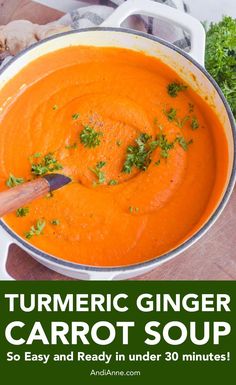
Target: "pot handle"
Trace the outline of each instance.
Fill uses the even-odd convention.
[[[181,27],[189,33],[191,38],[191,48],[188,54],[204,67],[205,48],[205,44],[206,36],[204,28],[200,21],[190,15],[172,7],[162,4],[154,2],[150,0],[128,0],[118,7],[100,26],[103,27],[119,27],[125,19],[132,15],[140,14],[146,16],[157,17],[167,21],[171,22],[177,26]]]
[[[3,228],[0,225],[0,281],[8,280],[6,281],[14,280],[8,273],[6,269],[6,265],[8,256],[9,248],[12,243],[12,241],[7,235]]]

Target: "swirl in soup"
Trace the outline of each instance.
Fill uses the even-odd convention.
[[[221,194],[226,178],[228,159],[227,143],[223,128],[213,111],[176,73],[160,61],[138,52],[115,48],[71,47],[43,56],[27,66],[5,86],[0,95],[1,108],[0,117],[0,189],[4,190],[24,181],[56,171],[72,177],[73,183],[6,216],[5,221],[18,235],[42,250],[59,258],[82,264],[97,266],[123,266],[145,261],[164,254],[183,242],[199,229],[212,211]],[[4,106],[6,98],[9,102]]]

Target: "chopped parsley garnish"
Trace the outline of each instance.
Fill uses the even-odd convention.
[[[78,113],[74,113],[72,116],[72,120],[77,120],[80,116],[80,114]]]
[[[170,110],[164,110],[164,113],[169,121],[174,122],[179,128],[183,128],[183,127],[185,124],[190,118],[188,115],[183,118],[184,119],[179,119],[177,116],[177,110],[173,108],[168,109]]]
[[[156,116],[153,121],[154,124],[158,124],[158,118]]]
[[[18,217],[22,217],[26,216],[29,212],[29,208],[27,207],[23,207],[18,209],[17,208],[16,215]]]
[[[185,85],[181,83],[173,82],[174,83],[170,83],[167,87],[168,94],[172,97],[177,97],[178,93],[187,89],[188,87]]]
[[[159,160],[155,162],[155,166],[159,166],[161,162],[160,158]]]
[[[55,219],[51,220],[50,224],[51,222],[51,224],[56,226],[59,225],[60,225],[60,220],[58,219]]]
[[[190,118],[188,115],[186,116],[182,119],[181,120],[179,119],[176,120],[176,123],[179,128],[183,128],[185,124]]]
[[[184,137],[180,136],[182,137],[177,137],[176,140],[176,142],[178,142],[180,146],[185,150],[183,151],[187,151],[189,146],[189,145],[193,143],[193,142],[192,138],[190,141],[186,141]]]
[[[137,143],[133,146],[128,146],[126,154],[126,159],[123,167],[122,172],[128,173],[132,173],[132,168],[135,167],[142,171],[146,170],[151,162],[151,155],[155,149],[160,148],[160,156],[165,159],[169,157],[169,151],[174,148],[174,142],[169,142],[166,137],[166,135],[162,134],[157,135],[154,141],[151,140],[151,136],[143,132],[135,141]]]
[[[105,173],[102,171],[101,170],[106,164],[106,162],[101,161],[99,162],[98,162],[95,168],[90,168],[90,172],[91,171],[97,176],[98,180],[98,181],[94,183],[95,185],[100,184],[106,183],[105,182],[106,178],[105,177]]]
[[[113,179],[109,181],[108,185],[112,186],[113,185],[117,185],[118,183],[118,181]]]
[[[98,162],[96,167],[100,169],[106,165],[106,162],[102,161],[101,161],[99,162]]]
[[[191,126],[192,130],[195,130],[199,128],[199,123],[197,118],[195,117],[193,117],[191,122]]]
[[[139,208],[137,207],[130,206],[129,208],[129,212],[132,213],[137,212],[135,213],[139,212]]]
[[[56,159],[52,153],[48,153],[39,163],[32,163],[31,168],[32,175],[33,174],[38,176],[42,176],[50,172],[60,170],[63,168],[62,166]]]
[[[59,106],[58,108],[58,105],[55,105],[51,108],[54,110],[58,110]]]
[[[172,108],[171,108],[167,111],[168,110],[164,110],[164,112],[169,121],[174,121],[176,119],[177,111],[176,109]]]
[[[78,145],[75,141],[75,143],[68,145],[65,146],[66,149],[77,149],[78,147]]]
[[[119,139],[116,143],[117,146],[120,147],[122,143]]]
[[[10,174],[8,180],[6,181],[6,185],[10,188],[14,187],[23,183],[24,183],[24,178],[18,177],[16,177],[12,174]]]
[[[165,159],[169,157],[169,151],[174,148],[174,142],[168,142],[166,135],[162,134],[157,136],[156,141],[152,142],[150,145],[151,147],[155,145],[156,146],[155,148],[159,147],[161,150],[161,154],[160,152],[161,157]]]
[[[33,236],[42,234],[46,224],[47,223],[43,220],[39,220],[41,219],[37,220],[36,224],[32,226],[31,227],[29,231],[25,233],[25,237],[28,239],[31,239]]]
[[[159,125],[158,119],[159,118],[155,117],[153,123],[158,126],[158,127],[160,130],[161,132],[163,129],[163,127],[160,123]]]
[[[93,148],[99,145],[100,145],[100,137],[104,134],[101,132],[95,131],[93,128],[89,126],[85,126],[83,130],[81,131],[80,136],[80,140],[82,144],[86,147],[91,148]]]
[[[122,169],[122,173],[123,172],[128,174],[132,172],[132,168],[135,167],[139,169],[140,170],[145,171],[149,165],[151,160],[150,159],[150,153],[151,151],[149,146],[148,145],[148,141],[150,140],[151,136],[146,133],[142,133],[135,141],[135,145],[134,146],[130,145],[127,147],[126,154],[126,159]]]
[[[39,152],[37,152],[35,153],[30,156],[29,157],[30,162],[33,163],[33,159],[37,159],[41,157],[43,155]]]
[[[191,103],[188,104],[189,108],[189,111],[190,113],[194,111],[194,105]]]
[[[32,157],[33,158],[39,158],[43,155],[39,152],[37,152],[33,154]]]

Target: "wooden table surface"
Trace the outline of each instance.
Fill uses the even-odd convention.
[[[203,238],[186,252],[182,254],[172,261],[168,262],[149,273],[143,276],[136,278],[142,280],[236,280],[236,191],[235,189],[231,199],[223,213],[217,222]],[[24,18],[34,22],[43,24],[59,18],[62,14],[59,12],[27,0],[0,0],[0,25],[5,24],[14,19]],[[17,246],[12,245],[10,249],[7,266],[8,271],[16,280],[68,280],[69,278],[62,276],[49,270],[35,261]]]

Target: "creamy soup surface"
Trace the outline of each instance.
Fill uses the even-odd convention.
[[[225,181],[228,161],[226,140],[223,128],[213,112],[202,99],[168,67],[156,59],[129,50],[113,48],[71,47],[47,55],[35,61],[18,74],[0,93],[0,101],[2,108],[0,115],[0,191],[13,187],[19,183],[41,176],[49,172],[58,172],[69,176],[74,180],[71,184],[8,215],[4,219],[11,228],[24,239],[49,254],[78,263],[99,266],[112,266],[129,265],[157,257],[179,245],[201,227],[221,194]]]

